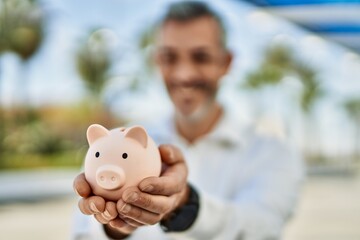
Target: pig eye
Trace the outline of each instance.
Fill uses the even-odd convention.
[[[128,155],[127,153],[123,153],[122,156],[123,159],[125,159],[129,156]]]
[[[97,159],[100,155],[100,153],[98,152],[97,153],[96,151],[95,156]]]

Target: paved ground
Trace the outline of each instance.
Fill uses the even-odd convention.
[[[328,177],[312,177],[308,178],[303,190],[296,215],[285,230],[284,239],[289,240],[360,240],[360,176],[356,177]],[[69,234],[71,227],[71,216],[76,205],[76,198],[71,194],[66,196],[60,197],[53,192],[51,197],[41,201],[31,199],[27,202],[3,202],[0,206],[0,239],[5,240],[35,239],[38,240],[60,240],[69,239]]]
[[[76,204],[75,199],[70,197],[26,203],[10,203],[0,205],[0,240],[64,240],[69,239],[69,235],[71,227],[71,216]]]
[[[290,223],[285,232],[284,240],[360,240],[360,176],[350,178],[338,177],[315,177],[309,178],[304,188],[295,218]]]

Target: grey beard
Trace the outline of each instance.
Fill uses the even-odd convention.
[[[204,119],[204,118],[208,116],[209,112],[215,101],[214,102],[214,98],[212,98],[193,112],[192,114],[188,115],[187,116],[178,111],[176,113],[177,116],[186,121],[190,123],[195,124],[202,122]]]

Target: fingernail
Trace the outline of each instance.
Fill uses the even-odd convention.
[[[108,210],[105,210],[103,214],[106,218],[110,219],[111,217],[110,212],[109,214]]]
[[[125,214],[126,214],[131,210],[131,206],[127,204],[124,204],[120,211]]]
[[[111,227],[116,228],[115,224],[111,221],[109,223]]]
[[[77,189],[75,187],[73,188],[75,193],[80,196],[80,195]]]
[[[152,185],[147,185],[146,187],[142,188],[142,191],[147,192],[152,192],[154,188],[154,186]]]
[[[95,204],[92,202],[90,204],[90,209],[95,212],[98,213],[100,212],[97,208]]]
[[[134,192],[133,192],[126,198],[126,202],[136,202],[134,201],[138,200],[139,196],[138,193]]]
[[[173,150],[171,147],[168,147],[169,157],[170,159],[174,159],[174,155]]]

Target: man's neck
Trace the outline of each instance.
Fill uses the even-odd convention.
[[[182,137],[186,139],[189,143],[193,143],[199,138],[211,132],[211,130],[215,127],[223,113],[222,107],[218,104],[214,102],[214,105],[209,108],[209,111],[196,121],[189,119],[185,117],[177,116],[175,118],[177,130]]]

